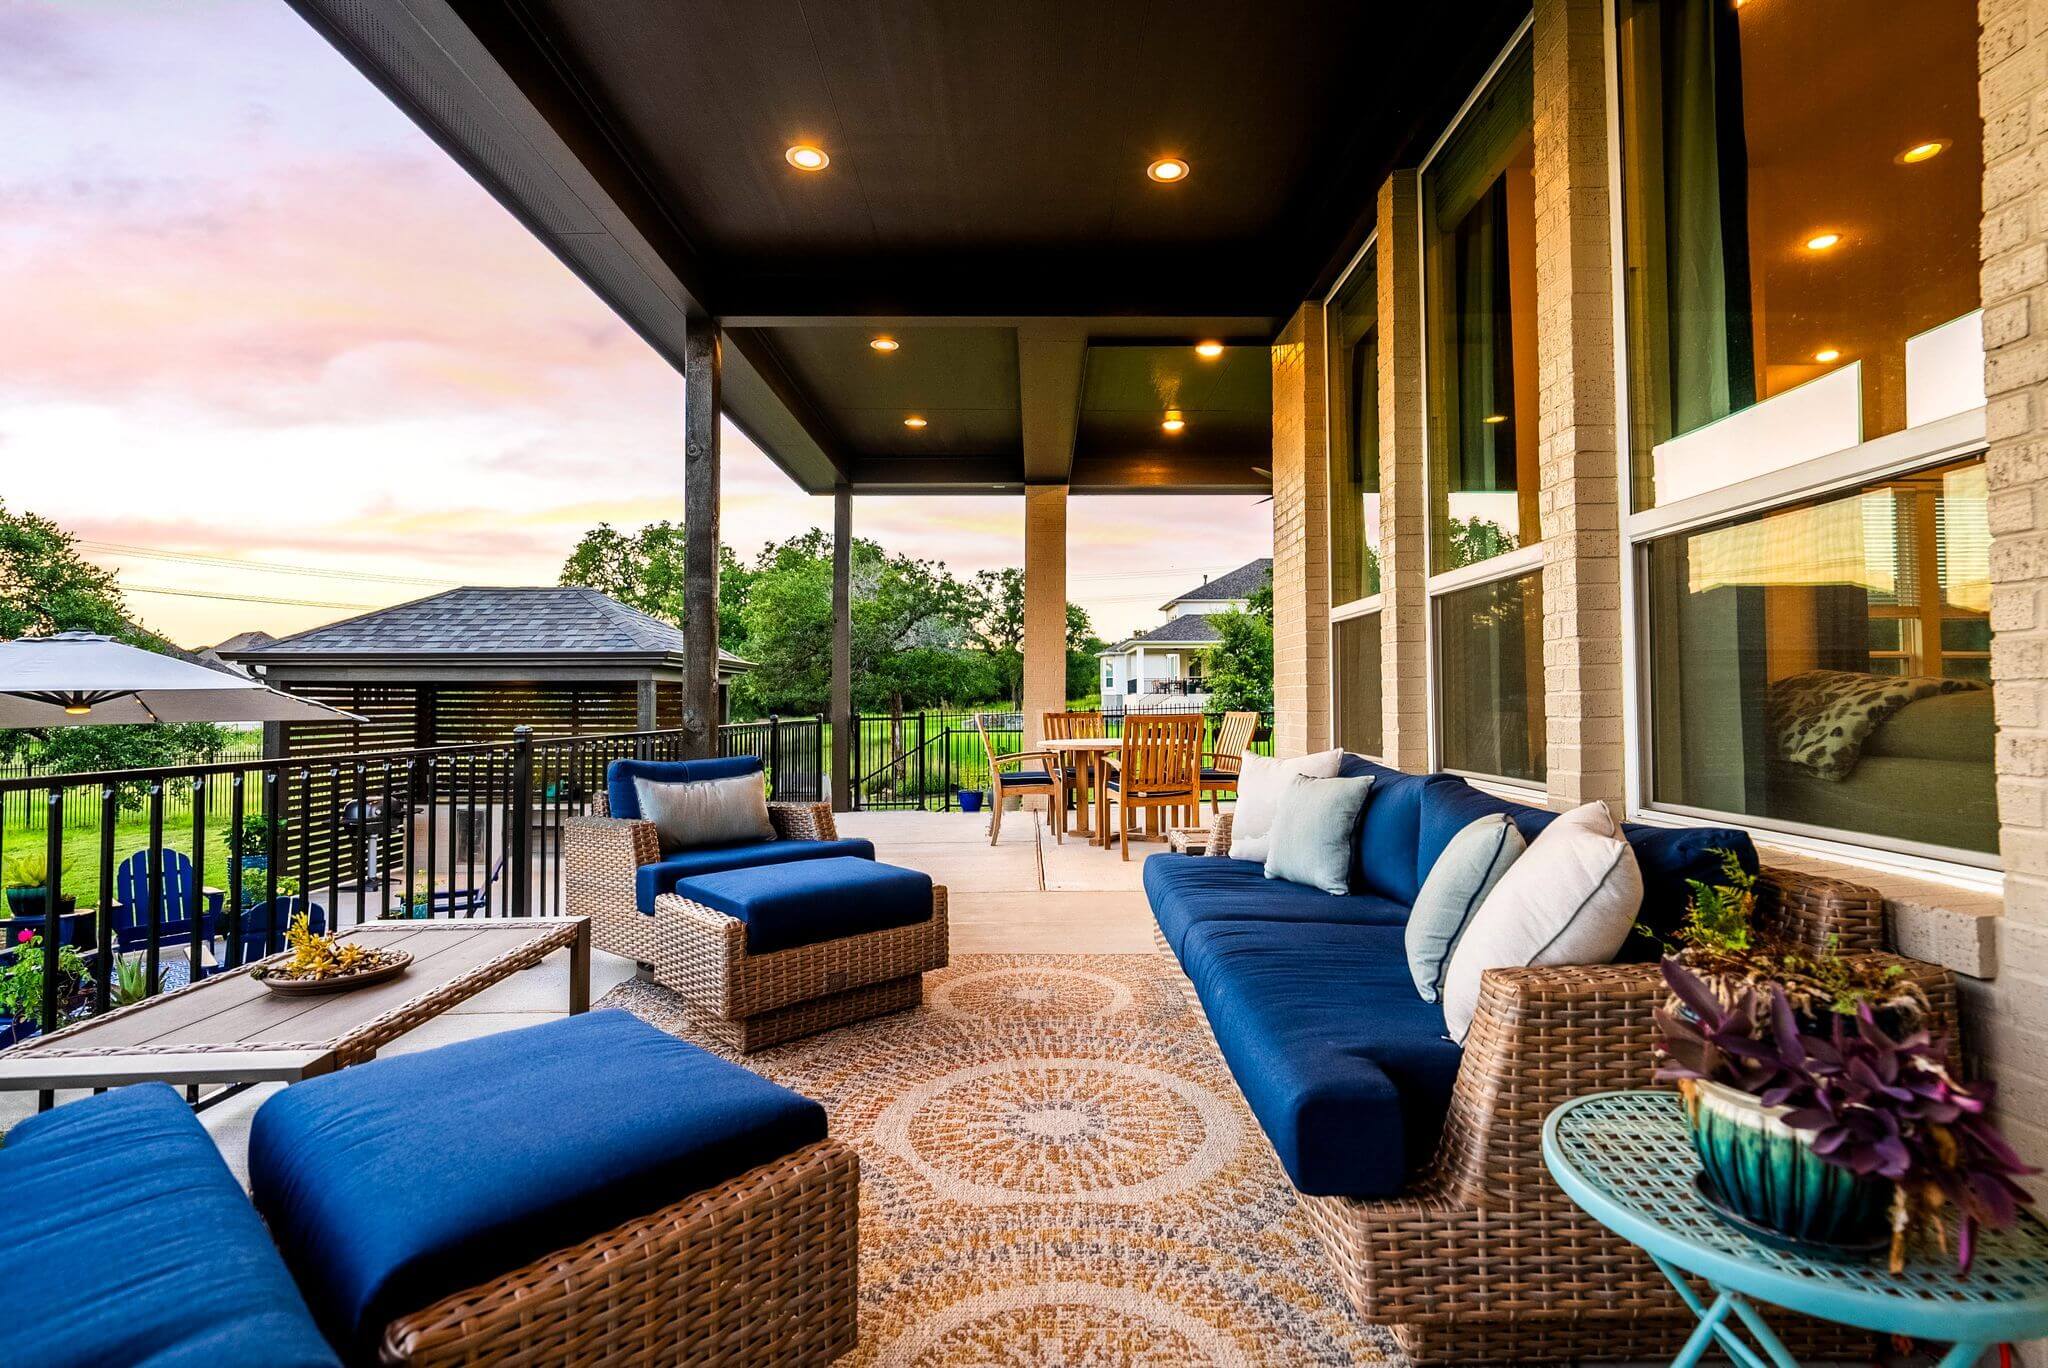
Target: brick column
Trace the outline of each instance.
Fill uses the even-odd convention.
[[[1380,189],[1377,212],[1377,266],[1379,366],[1381,621],[1384,757],[1388,765],[1413,773],[1429,769],[1426,555],[1427,497],[1425,487],[1421,265],[1414,245],[1419,241],[1419,175],[1410,170],[1395,172]]]
[[[1623,687],[1621,656],[1621,558],[1607,92],[1603,0],[1537,0],[1533,27],[1538,415],[1541,519],[1545,551],[1542,575],[1548,792],[1562,807],[1602,798],[1618,806],[1624,798]]]
[[[1066,698],[1067,485],[1031,485],[1026,488],[1025,520],[1023,674],[1023,730],[1026,748],[1035,747],[1041,739],[1043,712],[1064,710]]]
[[[1325,315],[1319,303],[1304,303],[1272,347],[1273,404],[1272,437],[1275,754],[1302,754],[1331,747],[1327,441],[1324,385]]]
[[[2048,180],[2048,0],[1983,0],[1980,6],[1980,107],[1984,120],[1985,167],[1980,245],[1986,355],[1992,650],[2005,911],[1998,977],[1973,997],[1971,1042],[2000,1084],[2001,1123],[2022,1154],[2038,1164],[2048,1159],[2048,989],[2048,443],[2048,202],[2041,197]],[[2039,1346],[2030,1346],[2027,1363],[2048,1363]],[[2048,1197],[2048,1184],[2034,1180],[2036,1193]]]

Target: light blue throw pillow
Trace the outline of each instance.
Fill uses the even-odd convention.
[[[1298,775],[1281,795],[1273,819],[1270,848],[1264,868],[1265,877],[1307,885],[1334,895],[1346,895],[1358,819],[1366,804],[1373,780],[1371,776],[1348,778],[1310,778]]]
[[[1493,887],[1526,848],[1526,843],[1507,814],[1488,814],[1460,829],[1443,850],[1423,882],[1412,907],[1405,934],[1406,953],[1417,990],[1424,1001],[1438,1002],[1446,969],[1458,941]]]

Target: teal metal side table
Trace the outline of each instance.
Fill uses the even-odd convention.
[[[1547,1167],[1569,1197],[1601,1224],[1645,1250],[1701,1322],[1672,1365],[1689,1368],[1717,1344],[1742,1368],[1799,1368],[1753,1303],[1761,1301],[1847,1326],[1950,1345],[1940,1368],[1966,1368],[1999,1343],[2048,1337],[2048,1227],[2028,1212],[2011,1230],[1981,1234],[1970,1274],[1958,1274],[1951,1256],[1919,1254],[1896,1276],[1881,1261],[1844,1261],[1780,1251],[1753,1240],[1721,1221],[1693,1190],[1699,1164],[1687,1134],[1680,1100],[1675,1093],[1642,1090],[1591,1094],[1558,1107],[1544,1123],[1543,1152]],[[1715,1298],[1705,1305],[1685,1277],[1688,1272],[1708,1284]]]

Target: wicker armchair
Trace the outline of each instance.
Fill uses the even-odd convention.
[[[657,960],[655,919],[638,911],[634,876],[639,867],[661,859],[656,829],[652,821],[609,817],[606,794],[601,790],[594,796],[592,815],[566,817],[563,832],[565,906],[568,915],[590,917],[592,946],[652,966]],[[830,803],[768,803],[769,815],[778,839],[823,841],[838,839]]]
[[[1302,1199],[1363,1319],[1389,1327],[1415,1363],[1515,1363],[1583,1359],[1669,1359],[1696,1323],[1647,1256],[1582,1213],[1552,1181],[1541,1157],[1540,1130],[1548,1113],[1568,1098],[1599,1090],[1652,1086],[1653,1012],[1665,993],[1654,963],[1491,970],[1486,975],[1436,1155],[1402,1196],[1370,1201],[1304,1195]],[[1759,914],[1813,949],[1834,936],[1844,951],[1879,952],[1884,938],[1883,901],[1874,891],[1842,881],[1765,867],[1759,886]],[[1902,960],[1950,1030],[1957,1019],[1954,978],[1945,968]],[[1798,1341],[1825,1351],[1858,1344],[1857,1335],[1806,1323]],[[1228,855],[1231,814],[1214,820],[1209,855]]]

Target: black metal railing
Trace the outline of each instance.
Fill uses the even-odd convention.
[[[0,825],[0,863],[40,850],[44,870],[32,886],[11,889],[0,968],[12,986],[17,957],[33,953],[42,966],[40,1001],[0,1006],[0,1045],[280,950],[292,917],[304,913],[322,929],[379,919],[560,915],[564,910],[562,830],[567,817],[589,812],[613,759],[679,759],[685,744],[681,730],[538,738],[524,727],[502,743],[269,759],[243,757],[158,769],[0,778],[0,806],[33,807],[35,820]],[[762,757],[773,798],[816,802],[824,797],[826,728],[822,718],[772,719],[721,728],[719,753]]]
[[[857,716],[851,756],[849,794],[856,810],[952,810],[961,791],[988,793],[990,785],[988,751],[992,748],[999,757],[1022,750],[1022,714],[1013,710],[975,709]],[[1251,748],[1255,754],[1270,754],[1272,716],[1264,713]],[[1106,735],[1120,736],[1125,713],[1111,710],[1104,715]],[[1213,746],[1223,713],[1207,713],[1204,748]],[[988,719],[986,747],[973,722],[977,712]]]

